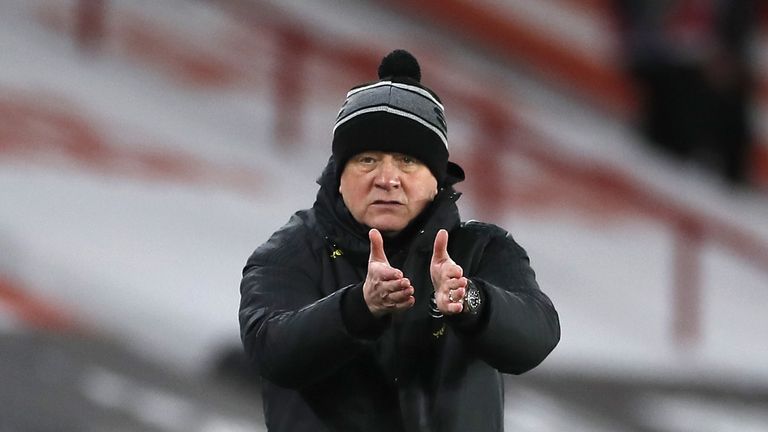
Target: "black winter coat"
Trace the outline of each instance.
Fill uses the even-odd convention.
[[[321,188],[313,208],[298,212],[249,258],[242,274],[240,314],[241,338],[250,361],[262,377],[264,410],[268,430],[275,432],[362,431],[454,431],[475,432],[503,430],[503,373],[520,374],[538,365],[558,343],[560,335],[558,316],[550,300],[539,289],[525,251],[500,227],[478,222],[461,223],[455,202],[459,195],[451,185],[463,179],[463,173],[450,181],[423,215],[411,224],[398,238],[385,240],[385,250],[391,265],[402,270],[414,286],[416,303],[411,309],[378,320],[367,311],[362,294],[369,252],[367,228],[355,222],[340,199],[332,161],[319,181]],[[449,253],[471,281],[483,291],[484,302],[480,316],[468,319],[464,316],[433,318],[430,313],[431,281],[429,267],[435,235],[441,227],[449,231]]]

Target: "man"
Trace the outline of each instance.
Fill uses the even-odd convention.
[[[453,185],[465,178],[462,169],[448,161],[447,132],[443,106],[436,95],[420,83],[420,65],[407,51],[397,50],[385,57],[379,69],[380,81],[351,89],[335,123],[331,160],[318,181],[320,188],[313,208],[298,212],[250,257],[242,274],[240,315],[241,335],[247,355],[262,378],[265,419],[269,431],[498,431],[503,429],[503,373],[520,374],[538,365],[553,349],[560,338],[559,318],[549,299],[539,289],[525,252],[502,228],[480,222],[460,222]]]

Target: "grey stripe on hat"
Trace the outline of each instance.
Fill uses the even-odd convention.
[[[381,81],[365,86],[355,88],[349,91],[346,96],[348,98],[353,95],[362,91],[378,87],[391,86],[414,92],[419,94],[431,100],[435,104],[439,106],[441,110],[444,110],[443,105],[429,92],[420,87],[407,84],[389,81]]]
[[[334,129],[334,133],[339,126],[360,115],[373,112],[386,112],[415,120],[438,135],[447,149],[447,127],[445,119],[443,106],[427,91],[416,86],[388,81],[383,81],[368,86],[357,88],[349,92],[346,100],[340,111]]]
[[[402,116],[416,121],[431,130],[436,134],[437,134],[447,149],[448,148],[447,137],[443,131],[416,115],[390,106],[378,106],[374,106],[358,110],[337,121],[333,129],[334,133],[337,128],[346,122],[360,115],[361,115],[373,112],[386,112]]]

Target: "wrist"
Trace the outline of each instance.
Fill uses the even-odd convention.
[[[373,339],[379,336],[386,326],[387,322],[384,317],[376,315],[367,304],[362,286],[358,284],[350,286],[345,288],[342,294],[341,305],[341,310],[342,320],[349,333],[357,337]]]
[[[467,279],[467,284],[463,301],[463,306],[462,313],[469,315],[479,315],[482,308],[485,302],[484,296],[480,288],[473,282],[469,279]]]
[[[443,313],[439,310],[435,296],[435,292],[433,291],[432,291],[429,302],[430,304],[430,317],[438,319],[443,317]]]
[[[457,314],[451,315],[446,317],[452,328],[460,335],[465,336],[469,336],[481,331],[487,322],[487,298],[481,285],[476,284],[468,279],[468,283],[465,289],[465,295],[462,302],[462,312]]]

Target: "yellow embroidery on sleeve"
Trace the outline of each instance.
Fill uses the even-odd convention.
[[[441,328],[438,330],[432,333],[432,335],[436,338],[442,337],[445,332],[445,328],[446,328],[445,324],[442,324]]]

